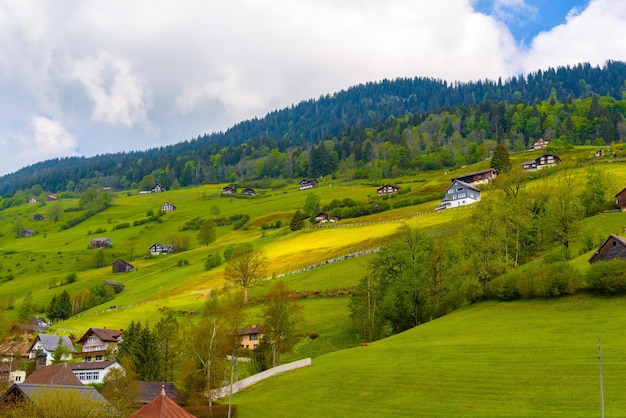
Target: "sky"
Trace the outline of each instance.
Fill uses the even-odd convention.
[[[600,66],[608,60],[626,60],[626,0],[263,0],[75,0],[0,0],[0,176],[46,159],[141,150],[180,142],[208,133],[224,131],[236,123],[365,82],[414,76],[463,81],[513,76],[547,68],[584,62]]]

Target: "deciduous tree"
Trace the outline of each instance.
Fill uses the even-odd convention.
[[[211,220],[205,220],[200,223],[200,227],[198,232],[197,237],[199,244],[207,246],[216,240],[216,224]]]
[[[266,273],[266,264],[267,260],[262,250],[256,249],[249,244],[242,244],[235,247],[233,253],[226,265],[224,273],[225,277],[234,284],[242,286],[243,290],[243,297],[244,303],[248,303],[248,288],[252,286],[253,282],[263,277]]]
[[[271,350],[272,362],[272,367],[277,366],[280,362],[280,355],[292,349],[298,338],[295,329],[297,323],[302,320],[302,306],[298,301],[297,297],[289,290],[282,280],[276,282],[267,295],[267,299],[263,307],[263,331]]]

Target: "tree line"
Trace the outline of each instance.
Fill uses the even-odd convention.
[[[496,142],[507,141],[507,149],[514,150],[525,149],[535,138],[557,139],[575,145],[602,139],[606,142],[621,141],[625,132],[623,94],[626,77],[626,63],[608,62],[602,67],[593,67],[587,64],[546,70],[504,80],[454,83],[424,78],[386,80],[376,83],[368,83],[268,114],[265,118],[242,122],[223,133],[206,134],[179,144],[142,151],[101,155],[92,158],[72,157],[45,161],[0,178],[0,193],[7,199],[36,185],[52,193],[83,193],[89,186],[98,185],[120,189],[137,188],[144,177],[150,175],[166,187],[245,180],[261,183],[262,179],[291,178],[331,175],[354,177],[387,177],[410,170],[452,167],[484,159]],[[2,201],[0,207],[15,203]]]
[[[568,260],[596,248],[605,238],[583,231],[582,219],[615,208],[610,177],[595,167],[588,168],[581,183],[565,165],[538,187],[527,187],[529,175],[514,167],[507,173],[501,173],[489,187],[490,195],[474,205],[470,216],[462,221],[446,225],[446,230],[402,227],[393,240],[379,251],[351,296],[350,311],[358,336],[364,341],[373,341],[413,327],[448,313],[461,306],[479,300],[493,298],[504,300],[541,297],[558,297],[586,290],[602,294],[626,294],[626,275],[620,271],[626,264],[623,260],[594,264],[585,277]],[[534,267],[519,267],[541,256]]]

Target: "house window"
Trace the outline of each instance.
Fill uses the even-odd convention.
[[[92,357],[90,356],[86,356],[85,358],[85,362],[90,362],[92,361]]]
[[[252,341],[257,340],[259,339],[258,334],[250,334],[249,339]]]
[[[463,187],[459,187],[458,189],[457,187],[457,192],[463,191]]]
[[[91,371],[93,372],[80,372],[76,373],[77,378],[82,382],[83,381],[95,381],[99,380],[99,372],[95,371]]]
[[[612,244],[614,246],[616,246],[617,242],[615,241],[613,241]]]
[[[15,382],[20,382],[22,378],[22,376],[18,375],[16,375],[15,378]]]
[[[101,361],[103,360],[103,356],[101,355],[97,355],[96,357],[96,361]]]

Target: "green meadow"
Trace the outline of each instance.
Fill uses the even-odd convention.
[[[313,357],[313,366],[271,379],[235,396],[240,417],[301,416],[597,416],[599,410],[598,338],[603,341],[605,394],[607,416],[617,416],[626,408],[626,396],[619,389],[626,367],[626,337],[621,330],[626,299],[579,295],[562,299],[509,302],[484,302],[467,307],[399,335],[362,347],[350,320],[348,291],[366,275],[370,254],[325,264],[329,260],[385,245],[402,225],[457,234],[465,218],[475,213],[475,206],[434,212],[441,199],[434,197],[448,186],[452,177],[489,167],[488,161],[451,172],[431,172],[389,181],[410,192],[383,199],[392,204],[398,199],[431,197],[428,201],[358,218],[344,219],[333,225],[292,232],[288,225],[295,211],[302,208],[308,195],[319,195],[321,205],[348,197],[360,203],[376,199],[376,186],[365,181],[322,180],[317,188],[300,191],[296,182],[276,189],[258,189],[255,198],[221,197],[221,184],[149,194],[116,191],[112,206],[73,227],[61,230],[61,225],[83,214],[79,211],[64,211],[59,222],[32,220],[35,213],[46,215],[52,204],[32,204],[0,211],[0,334],[16,320],[19,307],[30,290],[38,314],[43,315],[52,296],[66,290],[72,294],[100,285],[106,280],[123,282],[126,288],[112,300],[52,326],[52,332],[79,336],[90,327],[125,328],[133,320],[153,324],[169,313],[187,326],[199,317],[211,290],[225,290],[224,264],[208,271],[203,265],[208,255],[248,241],[267,255],[267,278],[251,287],[245,321],[253,325],[261,320],[261,300],[277,277],[302,296],[303,320],[297,327],[303,338],[282,361]],[[626,215],[612,211],[585,220],[579,238],[572,244],[573,265],[584,274],[592,251],[582,249],[587,237],[599,244],[611,233],[624,234]],[[217,240],[208,246],[198,245],[197,231],[183,230],[184,224],[195,218],[229,217],[241,214],[251,217],[244,228],[236,230],[230,225],[217,227]],[[559,153],[565,166],[583,186],[587,170],[577,163],[592,156],[596,147],[578,147]],[[611,178],[611,195],[626,186],[626,164],[597,164]],[[166,243],[187,239],[189,250],[152,257],[147,249],[154,243]],[[94,269],[96,250],[87,249],[91,238],[110,237],[113,247],[103,250],[108,266]],[[165,201],[176,205],[178,210],[164,214],[159,221],[132,226],[158,210]],[[135,265],[135,272],[115,275],[109,265],[119,257]],[[548,170],[530,180],[527,187],[551,187],[553,173]],[[540,151],[511,154],[512,165],[536,158]],[[34,237],[15,238],[16,226],[36,230]],[[535,265],[550,255],[549,251],[519,270],[532,272]],[[77,208],[78,199],[61,199],[63,209]],[[76,282],[51,288],[72,273],[76,273]],[[281,227],[262,230],[261,226],[281,221]],[[483,191],[483,200],[495,191],[488,185]]]
[[[462,309],[403,333],[371,344],[314,357],[312,366],[272,378],[234,396],[233,402],[238,405],[240,417],[318,417],[341,416],[370,417],[391,416],[412,417],[421,416],[532,417],[539,416],[562,417],[600,417],[600,382],[597,340],[602,340],[602,354],[605,408],[606,416],[623,416],[626,405],[623,383],[626,372],[626,335],[623,331],[626,308],[626,299],[593,297],[579,295],[560,299],[507,302],[484,302]]]

